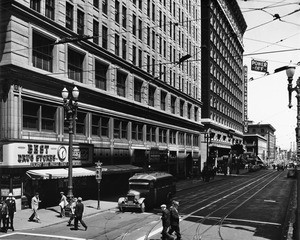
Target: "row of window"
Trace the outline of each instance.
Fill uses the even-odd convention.
[[[37,32],[33,32],[33,52],[32,56],[33,66],[48,71],[52,71],[53,65],[53,45],[53,41],[43,36]],[[158,92],[155,86],[149,85],[147,94],[143,91],[143,81],[139,79],[134,79],[134,100],[138,102],[142,102],[142,97],[144,93],[148,96],[147,103],[150,106],[156,107],[155,102],[156,94],[160,94],[160,103],[159,103],[161,110],[167,111],[166,105],[167,101],[167,92],[162,91]],[[85,55],[84,55],[69,47],[67,51],[67,74],[69,78],[83,83],[84,75],[84,63]],[[179,102],[179,115],[195,121],[199,121],[199,111],[197,107],[192,108],[191,104],[182,100],[178,101],[175,96],[171,96],[171,107],[170,112],[176,115],[177,101]],[[95,60],[95,68],[94,73],[95,87],[107,91],[107,83],[110,75],[109,70],[109,65],[99,60]],[[116,95],[123,97],[128,97],[127,89],[128,91],[128,74],[117,68],[116,73]],[[192,90],[191,84],[187,84],[187,88],[190,94]],[[183,83],[183,77],[180,83],[180,88],[183,88]]]
[[[74,133],[77,135],[85,135],[83,136],[91,135],[95,137],[106,138],[123,139],[130,140],[156,142],[168,144],[172,144],[192,146],[199,146],[199,135],[192,134],[179,131],[146,124],[138,122],[133,122],[126,120],[114,118],[108,116],[104,116],[94,113],[89,113],[78,110],[76,123],[74,127]],[[59,108],[51,105],[39,104],[35,102],[24,100],[23,103],[23,130],[43,132],[51,132],[55,133],[59,132],[59,125],[58,110]],[[68,133],[69,129],[68,120],[64,124],[64,133]]]

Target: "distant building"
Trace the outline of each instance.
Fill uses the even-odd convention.
[[[276,129],[270,124],[255,124],[252,122],[251,121],[248,125],[248,134],[257,134],[263,137],[267,140],[266,159],[267,163],[270,164],[276,160],[276,138],[275,133]]]
[[[254,158],[258,157],[258,159],[264,161],[262,162],[267,163],[267,157],[266,159],[267,151],[267,139],[258,134],[254,134],[246,133],[248,134],[244,134],[244,140],[243,138],[245,149],[245,153],[244,151],[245,156],[250,156],[248,157]]]

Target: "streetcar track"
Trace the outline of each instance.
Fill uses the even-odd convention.
[[[226,218],[226,216],[221,217],[221,220],[217,221],[218,222],[214,224],[205,230],[201,232],[200,231],[199,229],[204,222],[205,221],[209,219],[212,220],[211,215],[221,209],[233,202],[247,193],[260,186],[264,183],[268,181],[273,178],[274,180],[280,176],[282,174],[276,174],[276,175],[274,179],[273,177],[275,174],[273,171],[271,174],[266,174],[262,177],[258,177],[254,182],[253,180],[245,186],[242,186],[244,187],[238,189],[232,193],[225,196],[216,200],[201,208],[186,216],[181,220],[183,220],[189,217],[193,214],[202,210],[210,206],[215,203],[225,199],[230,196],[248,187],[249,187],[258,181],[262,179],[265,180],[254,186],[249,189],[225,204],[211,212],[202,219],[198,221],[196,221],[196,223],[192,225],[193,227],[195,224],[199,224],[198,225],[196,229],[196,233],[193,238],[194,239],[201,239],[201,238],[205,232],[206,232],[213,227],[220,224],[222,221],[223,223]],[[182,231],[183,232],[187,231],[191,226],[190,225],[189,227]],[[252,197],[259,192],[257,191]],[[245,182],[241,184],[239,185],[244,185],[245,183]],[[227,191],[223,191],[224,194]],[[230,215],[232,212],[234,211],[230,211]],[[217,193],[216,196],[218,195]]]

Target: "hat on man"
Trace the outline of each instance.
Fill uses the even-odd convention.
[[[12,197],[13,196],[12,193],[8,193],[10,194],[7,196]]]
[[[82,200],[82,198],[80,197],[78,197],[78,201],[81,202]]]
[[[60,192],[60,194],[64,194],[64,192]]]
[[[179,202],[177,201],[173,201],[172,204],[179,206]]]
[[[166,206],[167,205],[163,204],[159,207],[164,208],[166,208]]]

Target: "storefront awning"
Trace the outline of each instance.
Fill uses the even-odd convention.
[[[68,178],[68,168],[55,168],[51,169],[35,169],[29,170],[26,172],[27,176],[28,176],[33,179],[49,179]],[[131,165],[127,164],[129,165],[110,165],[102,166],[102,172],[104,175],[109,174],[117,173],[134,172],[140,172],[144,169],[143,168]],[[96,168],[94,167],[73,167],[72,176],[75,177],[82,177],[95,176],[95,172]]]
[[[26,173],[30,178],[35,179],[50,179],[67,178],[68,176],[68,168],[58,168],[54,169],[44,169],[28,170]],[[73,168],[72,175],[74,177],[78,177],[95,176],[95,170],[91,170],[86,168],[76,167],[77,168]]]

